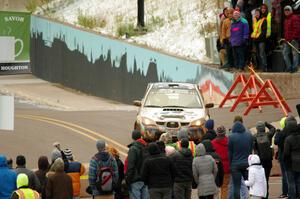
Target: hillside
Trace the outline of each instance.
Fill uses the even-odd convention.
[[[196,61],[207,62],[211,61],[205,55],[205,37],[217,36],[217,16],[223,6],[216,3],[221,1],[216,0],[212,1],[200,0],[145,0],[145,20],[147,30],[138,30],[135,28],[136,24],[137,6],[137,0],[83,0],[53,0],[48,5],[44,5],[43,9],[37,9],[36,14],[48,15],[53,18],[79,26],[84,26],[104,34],[116,37],[147,46],[175,55],[185,57]]]

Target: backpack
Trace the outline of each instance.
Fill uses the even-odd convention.
[[[260,158],[261,161],[268,160],[272,160],[273,158],[273,150],[272,150],[270,141],[267,134],[265,133],[263,134],[258,134],[256,135],[257,147],[258,154]]]
[[[95,185],[98,191],[102,194],[110,194],[112,193],[114,189],[113,174],[113,170],[111,162],[111,159],[107,161],[110,161],[109,166],[103,166],[102,162],[97,160],[98,164],[97,172],[96,177],[96,181]]]

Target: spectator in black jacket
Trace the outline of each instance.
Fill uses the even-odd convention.
[[[26,160],[24,156],[22,155],[18,155],[16,159],[16,162],[17,166],[15,170],[17,174],[17,175],[21,173],[25,173],[28,177],[29,181],[29,188],[30,188],[38,192],[41,192],[40,187],[40,182],[38,178],[35,173],[31,170],[26,168]]]
[[[193,156],[189,148],[188,149],[189,144],[189,140],[186,138],[181,139],[181,143],[182,149],[175,153],[175,154],[172,158],[172,160],[175,166],[176,170],[176,175],[174,181],[174,189],[173,187],[175,199],[191,199],[192,183],[193,177],[192,164],[193,160]]]
[[[147,198],[147,191],[148,193],[147,187],[142,180],[141,175],[141,170],[144,159],[145,158],[143,152],[148,144],[141,137],[141,133],[135,129],[132,133],[132,138],[134,141],[128,146],[130,147],[128,152],[127,161],[127,171],[125,177],[126,182],[129,187],[129,192],[130,198],[134,198],[145,199]]]
[[[300,166],[299,168],[300,160],[300,144],[299,146],[300,138],[300,128],[296,120],[291,120],[286,122],[286,131],[288,134],[287,138],[285,139],[284,146],[284,151],[283,156],[284,158],[284,162],[286,166],[288,179],[288,197],[291,198],[299,198],[300,190]]]
[[[287,116],[284,123],[284,127],[281,132],[278,132],[275,137],[275,144],[278,145],[279,151],[279,158],[282,157],[283,160],[283,155],[285,139],[291,134],[291,128],[288,124],[292,123],[297,122],[294,116]]]
[[[174,165],[171,160],[171,159],[162,154],[157,144],[153,142],[149,144],[148,149],[150,156],[145,160],[142,171],[141,175],[143,180],[148,187],[149,191],[150,199],[171,199],[172,195],[172,190],[173,182],[176,172]]]
[[[285,125],[287,117],[283,117],[280,121],[280,124],[281,130],[277,130],[276,134],[275,135],[274,143],[278,146],[278,152],[277,157],[280,165],[281,171],[282,177],[281,175],[282,187],[281,185],[282,192],[279,198],[286,198],[288,193],[288,186],[287,177],[287,173],[284,161],[283,160],[283,147],[280,143],[283,136],[283,134],[282,132],[285,127]]]
[[[266,198],[268,198],[269,192],[268,193],[269,187],[269,180],[270,172],[272,168],[273,153],[272,144],[272,139],[276,131],[275,127],[271,125],[271,124],[267,122],[263,122],[259,121],[256,125],[257,133],[254,137],[254,144],[253,146],[255,151],[259,157],[262,165],[265,170],[265,175],[267,182],[267,194]],[[269,130],[267,133],[265,130],[266,126]],[[266,138],[267,140],[264,139]]]

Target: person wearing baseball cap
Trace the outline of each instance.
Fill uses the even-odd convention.
[[[283,44],[283,55],[286,66],[286,71],[292,73],[294,73],[298,71],[299,59],[299,54],[296,49],[299,49],[300,33],[299,35],[300,29],[300,17],[294,14],[291,6],[288,5],[284,7],[284,13],[285,17],[284,24],[284,37],[285,41]],[[292,58],[291,60],[290,56],[292,52]]]

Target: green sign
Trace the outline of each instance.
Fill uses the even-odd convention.
[[[26,72],[30,71],[30,25],[31,15],[30,13],[20,12],[0,11],[0,71],[1,73],[5,72],[10,74],[13,73]]]

